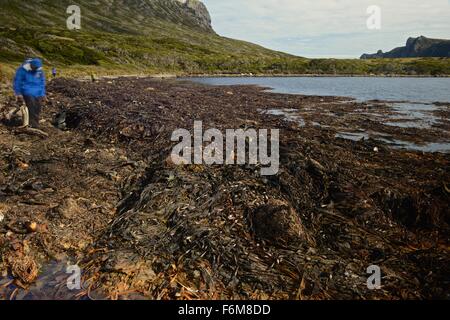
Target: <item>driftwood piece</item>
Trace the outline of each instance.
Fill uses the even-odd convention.
[[[48,138],[49,136],[47,133],[39,129],[28,127],[22,127],[17,129],[17,132],[31,135],[35,135],[44,138]]]

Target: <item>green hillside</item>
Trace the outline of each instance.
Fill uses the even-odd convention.
[[[3,66],[0,70],[9,76],[14,66],[28,56],[39,56],[44,58],[48,66],[54,65],[71,73],[82,73],[91,70],[101,73],[115,73],[130,74],[139,73],[210,74],[243,73],[266,74],[306,73],[323,74],[383,74],[387,73],[408,74],[429,74],[433,75],[450,74],[450,59],[377,60],[330,60],[302,58],[274,51],[246,42],[221,37],[212,30],[207,9],[197,0],[188,0],[188,4],[175,0],[98,0],[94,1],[80,0],[76,2],[81,7],[82,21],[82,30],[67,30],[66,23],[67,15],[66,10],[72,1],[39,0],[27,2],[0,0],[0,62]]]

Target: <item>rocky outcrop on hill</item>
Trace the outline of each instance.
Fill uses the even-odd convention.
[[[185,5],[185,9],[186,8],[192,12],[195,20],[197,21],[198,25],[205,29],[211,29],[212,31],[211,21],[211,17],[207,8],[201,1],[197,0],[178,0],[176,1],[180,2]]]
[[[391,51],[385,53],[381,50],[374,54],[362,54],[361,59],[393,58],[425,57],[450,57],[450,40],[434,39],[429,38],[421,36],[417,38],[409,38],[406,43],[406,46],[396,48]]]
[[[86,0],[80,0],[75,4],[80,7],[81,13],[82,29],[120,33],[147,33],[160,23],[166,23],[175,24],[184,28],[195,29],[202,31],[213,32],[210,15],[206,6],[200,0],[98,0],[94,3]],[[68,16],[66,12],[67,8],[73,4],[71,0],[51,1],[20,2],[0,1],[0,24],[5,27],[59,27],[64,26]]]

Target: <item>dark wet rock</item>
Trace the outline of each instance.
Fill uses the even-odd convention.
[[[55,217],[56,216],[62,217],[66,219],[70,219],[75,218],[82,213],[85,209],[81,208],[77,201],[73,198],[69,196],[69,197],[65,198],[61,204],[55,208],[52,209],[52,211],[51,216]]]
[[[251,227],[254,231],[256,237],[261,240],[264,240],[270,244],[284,246],[287,244],[299,244],[308,242],[308,237],[297,212],[287,202],[278,200],[272,200],[267,204],[263,205],[255,209],[250,215]]]

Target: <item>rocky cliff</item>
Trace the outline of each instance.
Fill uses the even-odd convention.
[[[395,58],[429,57],[450,57],[450,40],[432,39],[422,36],[421,36],[417,38],[409,38],[407,41],[405,46],[396,48],[391,51],[385,53],[380,50],[374,54],[362,54],[361,59]]]
[[[196,21],[198,25],[207,30],[211,30],[212,29],[211,24],[211,17],[207,8],[201,1],[197,0],[176,0],[178,1],[183,4],[184,4],[186,8],[192,12],[193,16]]]
[[[211,19],[207,8],[201,1],[197,0],[99,0],[93,1],[79,0],[75,3],[81,8],[82,27],[91,30],[111,32],[144,33],[149,32],[158,22],[175,24],[186,28],[190,28],[208,32],[213,32],[211,25]],[[66,11],[69,6],[75,4],[70,0],[37,0],[26,2],[0,0],[0,22],[3,27],[26,27],[35,26],[64,27],[68,15]]]

